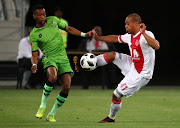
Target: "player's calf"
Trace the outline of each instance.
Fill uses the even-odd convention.
[[[61,76],[60,80],[62,85],[62,90],[61,91],[66,94],[68,94],[70,89],[71,81],[71,75],[69,74],[63,74],[65,75]]]

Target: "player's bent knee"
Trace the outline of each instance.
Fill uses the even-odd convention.
[[[119,92],[117,88],[116,88],[113,93],[113,97],[114,99],[118,98],[116,99],[121,99],[123,96],[124,95],[120,92]]]
[[[117,52],[113,51],[107,54],[107,59],[111,62],[115,59],[116,53]]]
[[[48,80],[53,83],[55,83],[57,79],[57,76],[55,75],[51,75],[53,74],[49,75],[49,76]]]
[[[69,93],[70,87],[70,85],[63,85],[62,88],[62,92],[67,93]]]

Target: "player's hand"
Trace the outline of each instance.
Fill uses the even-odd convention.
[[[140,31],[143,35],[145,33],[146,27],[144,23],[141,23],[140,26]]]
[[[37,71],[37,65],[32,66],[34,65],[32,65],[31,69],[33,73],[36,73]]]
[[[95,30],[94,29],[92,30],[93,38],[97,40],[98,36]]]
[[[85,36],[86,37],[91,37],[92,35],[92,31],[90,31],[86,33]]]

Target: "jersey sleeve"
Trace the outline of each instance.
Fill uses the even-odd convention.
[[[155,38],[154,34],[150,31],[145,31],[147,35],[154,39],[155,39]],[[148,43],[145,39],[145,43],[148,44]]]
[[[30,33],[30,41],[31,47],[31,51],[34,52],[38,51],[38,45],[37,40],[32,33],[31,35]]]
[[[63,31],[66,27],[66,25],[60,21],[56,16],[55,19],[57,22],[58,28],[62,29]]]
[[[128,43],[127,38],[128,40],[128,34],[123,34],[125,35],[119,35],[118,38],[118,42],[121,43],[127,44]]]
[[[150,36],[150,37],[155,39],[155,38],[154,34],[150,31],[146,31],[146,34]]]

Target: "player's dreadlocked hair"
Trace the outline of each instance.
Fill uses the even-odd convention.
[[[38,9],[45,9],[43,5],[39,4],[37,4],[32,7],[33,14],[35,14],[35,11]]]
[[[127,18],[132,17],[132,21],[134,22],[138,22],[140,25],[142,22],[142,20],[140,16],[136,13],[131,13],[133,14],[130,14],[126,17],[129,17]]]

